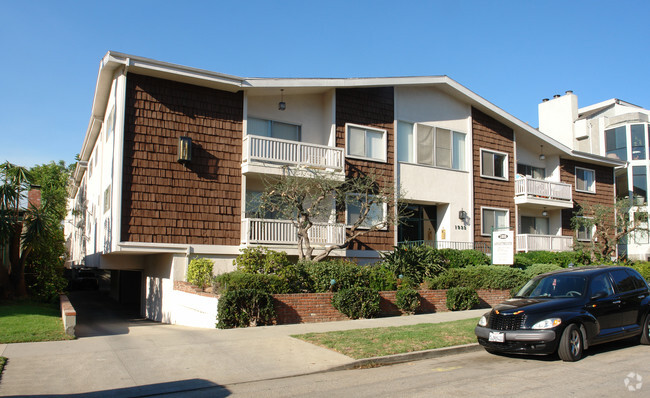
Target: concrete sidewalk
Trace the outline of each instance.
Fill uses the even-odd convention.
[[[105,335],[92,335],[68,341],[0,345],[0,355],[9,358],[0,382],[0,396],[23,395],[67,395],[94,392],[91,396],[136,396],[184,392],[221,391],[223,396],[229,395],[224,385],[296,375],[344,367],[355,362],[352,358],[290,337],[294,334],[441,322],[478,317],[487,310],[480,310],[310,324],[285,325],[226,330],[193,328],[155,323],[141,320],[104,327]]]

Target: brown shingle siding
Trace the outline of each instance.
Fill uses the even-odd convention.
[[[481,217],[481,207],[487,207],[500,208],[509,210],[510,225],[511,229],[515,229],[514,180],[514,134],[513,130],[475,108],[472,108],[473,163],[474,177],[474,236],[475,242],[490,242],[490,237],[481,235],[482,222]],[[506,153],[508,157],[508,181],[499,180],[481,177],[481,160],[480,149],[486,149]]]
[[[232,93],[133,74],[127,76],[123,181],[122,230],[121,240],[125,241],[190,244],[240,245],[241,172],[243,101],[243,93]],[[187,135],[193,139],[192,162],[186,166],[176,163],[178,136]]]
[[[336,147],[346,148],[346,134],[345,127],[346,123],[356,124],[383,129],[387,131],[387,162],[379,162],[347,158],[345,169],[347,178],[359,173],[374,173],[380,178],[392,184],[394,179],[394,89],[390,87],[381,87],[377,88],[336,89]],[[355,250],[391,250],[394,244],[396,228],[391,226],[386,230],[369,233],[352,242],[348,249]]]

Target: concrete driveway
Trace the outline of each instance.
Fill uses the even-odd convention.
[[[446,313],[313,324],[287,325],[228,330],[202,329],[162,324],[134,318],[133,314],[85,291],[82,295],[72,295],[71,299],[78,311],[78,339],[67,341],[0,345],[0,355],[9,358],[0,382],[0,395],[67,395],[94,392],[93,396],[138,396],[165,393],[200,394],[208,388],[212,397],[217,390],[228,396],[228,390],[217,388],[224,385],[298,375],[324,370],[351,363],[353,359],[338,353],[292,338],[291,334],[432,322],[436,322],[480,316],[485,310],[478,310],[459,313]]]

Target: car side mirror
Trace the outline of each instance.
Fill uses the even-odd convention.
[[[592,299],[590,300],[595,300],[603,298],[608,296],[608,293],[604,291],[599,291],[601,292],[598,292],[590,298]]]

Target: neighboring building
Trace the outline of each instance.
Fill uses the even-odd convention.
[[[139,302],[143,314],[152,319],[175,323],[174,281],[184,280],[188,259],[193,256],[210,257],[217,273],[232,270],[232,259],[246,246],[263,245],[295,255],[296,232],[290,221],[252,218],[251,199],[264,190],[264,181],[289,169],[315,168],[329,170],[342,179],[353,172],[372,170],[398,183],[413,214],[403,225],[374,231],[332,255],[353,258],[363,263],[377,261],[380,252],[390,250],[401,241],[423,240],[437,247],[489,249],[492,228],[508,228],[516,231],[516,250],[570,250],[575,234],[570,224],[574,200],[586,195],[592,201],[614,204],[613,169],[626,163],[577,151],[539,132],[446,76],[342,79],[304,79],[241,78],[118,53],[109,52],[101,61],[91,116],[70,191],[72,211],[66,224],[73,266],[98,267],[112,271],[113,295],[123,301]],[[341,242],[346,232],[345,219],[355,212],[351,207],[315,229],[313,242],[323,245]],[[177,162],[184,145],[183,137],[191,138],[191,162]]]
[[[638,260],[650,260],[650,243],[647,231],[648,197],[648,167],[650,163],[648,143],[650,115],[650,111],[618,99],[612,99],[582,108],[578,108],[578,97],[569,90],[564,96],[556,95],[552,100],[544,100],[539,106],[539,130],[567,146],[576,150],[595,154],[628,162],[615,170],[616,197],[629,199],[631,205],[630,216],[636,222],[640,222],[644,229],[634,232],[618,247],[619,255]]]

